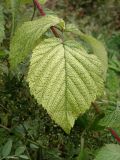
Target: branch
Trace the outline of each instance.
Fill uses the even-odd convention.
[[[39,0],[34,0],[34,2],[39,11],[42,16],[46,16],[46,14],[43,9],[39,2],[37,1]],[[59,37],[59,35],[53,25],[52,27],[50,27],[52,31],[55,36],[55,37]]]

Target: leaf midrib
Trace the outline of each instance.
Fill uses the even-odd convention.
[[[68,121],[69,123],[68,114],[67,116],[67,111],[69,111],[67,107],[68,103],[67,96],[67,85],[68,87],[67,80],[67,75],[68,77],[67,72],[67,62],[66,58],[67,60],[65,50],[64,44],[65,45],[63,42],[62,44],[64,50],[64,54],[65,66],[65,110],[66,118]],[[69,125],[71,126],[70,122]]]

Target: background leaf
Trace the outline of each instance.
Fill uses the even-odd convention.
[[[0,44],[2,42],[5,37],[5,27],[4,29],[5,22],[3,12],[3,8],[0,4]]]
[[[10,0],[11,4],[12,16],[12,27],[11,36],[13,36],[17,23],[17,19],[19,11],[20,4],[20,0]]]
[[[120,128],[120,110],[118,107],[116,110],[108,112],[103,119],[100,120],[99,124],[103,126],[116,128]]]
[[[25,146],[20,146],[22,147],[18,147],[15,152],[15,155],[18,156],[24,153],[24,152],[26,148]]]
[[[2,153],[3,157],[7,157],[10,153],[12,148],[12,140],[10,138],[5,144],[2,150]]]
[[[120,160],[120,146],[117,144],[108,144],[103,147],[101,149],[96,156],[95,160]]]
[[[47,1],[48,0],[39,0],[40,4],[45,4]]]
[[[19,157],[23,159],[28,159],[30,158],[26,155],[20,155]]]

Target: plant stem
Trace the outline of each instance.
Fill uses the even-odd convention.
[[[100,110],[96,103],[95,102],[93,103],[92,101],[92,106],[93,106],[97,114],[100,114]]]
[[[43,9],[41,5],[38,1],[39,0],[34,0],[34,2],[39,11],[41,15],[42,16],[46,16],[46,14]],[[55,37],[59,37],[59,35],[53,25],[52,27],[50,27],[52,31],[55,36]]]
[[[5,126],[4,127],[1,123],[0,126],[0,128],[3,128],[9,132],[12,131],[10,129]]]
[[[118,143],[120,143],[120,137],[119,136],[113,128],[107,128],[107,130],[111,132],[111,133]],[[97,103],[93,102],[95,103],[92,103],[92,105],[94,108],[97,114],[100,114],[101,112],[98,106],[97,107]]]
[[[119,144],[120,142],[120,138],[116,132],[114,132],[116,131],[111,128],[107,128],[111,133],[117,141]]]
[[[34,2],[34,0],[33,1],[34,6],[33,15],[32,13],[31,21],[32,21],[35,15],[36,10],[36,6]]]
[[[42,16],[45,16],[46,15],[42,7],[38,1],[39,0],[34,0],[34,2],[36,5],[38,9]]]

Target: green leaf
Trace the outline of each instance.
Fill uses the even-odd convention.
[[[84,147],[84,139],[85,138],[81,137],[81,145],[80,152],[76,160],[88,160],[88,154],[85,148]]]
[[[3,157],[7,157],[10,153],[12,148],[12,140],[10,138],[5,144],[3,147],[2,152]]]
[[[31,149],[38,149],[40,147],[36,145],[31,143],[30,146]]]
[[[47,1],[48,0],[38,0],[40,4],[45,4]]]
[[[26,148],[25,146],[20,146],[22,147],[18,147],[15,151],[15,155],[18,156],[24,153],[24,152]]]
[[[21,3],[24,4],[29,3],[33,3],[33,0],[21,0]],[[37,1],[41,4],[44,4],[48,1],[46,0],[39,0]]]
[[[95,160],[120,160],[120,146],[117,144],[107,144],[103,147],[102,147],[96,156]]]
[[[2,43],[2,42],[5,37],[5,27],[4,29],[5,22],[3,12],[3,8],[0,4],[0,43]]]
[[[77,156],[77,160],[89,160],[87,151],[85,150],[87,149],[83,149],[80,153],[78,157]]]
[[[52,26],[57,25],[55,24],[60,24],[61,27],[63,27],[64,23],[62,19],[59,19],[59,18],[55,16],[49,16],[51,15],[43,17],[42,18],[34,21],[30,21],[25,23],[16,31],[15,35],[12,40],[10,47],[10,60],[11,68],[13,68],[13,69],[27,57],[35,46],[38,40],[40,41],[40,37]]]
[[[26,155],[20,155],[19,157],[23,159],[28,159],[30,158]]]
[[[5,5],[6,3],[7,7],[11,8],[11,1],[14,1],[12,3],[16,4],[14,3],[24,4],[22,5],[30,3],[32,4],[33,2],[33,0],[5,0]]]
[[[104,79],[106,79],[106,74],[108,66],[108,59],[106,50],[103,44],[92,36],[82,33],[76,26],[72,24],[68,24],[67,26],[66,24],[66,31],[68,32],[72,32],[77,35],[79,35],[81,39],[85,41],[89,46],[90,44],[91,50],[92,48],[93,54],[94,54],[100,59],[104,67]]]
[[[96,100],[96,96],[100,95],[103,91],[103,81],[102,76],[103,72],[101,63],[98,58],[94,55],[87,54],[80,44],[74,41],[67,41],[63,42],[57,38],[49,38],[41,42],[34,50],[31,59],[30,64],[27,81],[29,82],[30,90],[31,92],[37,100],[39,104],[42,104],[54,121],[63,128],[66,133],[69,133],[71,128],[74,124],[75,119],[81,114],[85,112],[90,106],[92,101]]]
[[[21,4],[25,4],[30,3],[32,4],[33,2],[33,0],[21,0]]]
[[[20,2],[20,0],[10,0],[11,5],[12,19],[12,27],[11,36],[13,36],[15,29],[17,25],[18,16],[19,12]]]
[[[104,126],[114,128],[120,128],[120,109],[118,108],[115,110],[107,113],[104,118],[100,120],[99,124],[102,126]]]

